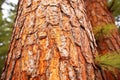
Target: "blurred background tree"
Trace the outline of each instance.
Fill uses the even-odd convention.
[[[3,66],[4,66],[4,63],[6,55],[7,54],[10,41],[11,34],[14,20],[15,16],[16,8],[16,4],[9,2],[6,0],[0,0],[0,74],[1,74]],[[11,8],[8,10],[7,11],[8,15],[7,13],[7,17],[4,17],[5,13],[3,13],[4,8],[5,9],[3,5],[4,4],[5,4]]]

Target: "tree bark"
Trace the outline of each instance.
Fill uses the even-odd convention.
[[[115,28],[111,31],[109,35],[111,36],[105,36],[105,34],[101,40],[102,35],[101,37],[96,40],[98,48],[97,46],[97,49],[99,53],[100,54],[104,54],[114,52],[119,53],[120,49],[120,37],[117,27],[116,27],[114,18],[110,12],[107,7],[107,0],[84,0],[85,2],[87,13],[88,17],[91,22],[93,29],[95,28],[99,28],[101,26],[108,27],[110,26],[103,26],[109,24],[110,24],[114,26]],[[120,80],[120,71],[116,70],[115,69],[114,73],[110,71],[106,70],[108,71],[104,70],[106,71],[103,70],[104,75],[105,73],[104,78],[106,80]],[[94,35],[96,35],[95,33]]]
[[[110,12],[107,7],[107,0],[85,0],[86,7],[87,11],[88,18],[89,18],[93,27],[94,30],[94,27],[100,27],[101,25],[105,25],[110,24],[115,26],[115,29],[114,29],[110,32],[110,36],[105,36],[102,40],[100,39],[97,40],[97,43],[98,47],[97,47],[100,54],[106,54],[106,53],[114,51],[119,52],[120,50],[120,35],[119,35],[117,27],[115,25],[115,21],[114,18]]]
[[[17,15],[13,32],[10,47],[5,66],[3,73],[1,77],[1,80],[103,80],[102,76],[98,68],[95,66],[94,61],[94,57],[96,54],[96,46],[92,31],[91,25],[86,16],[84,4],[85,3],[81,0],[29,0],[19,0],[18,12]]]

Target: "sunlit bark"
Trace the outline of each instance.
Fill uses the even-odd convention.
[[[86,16],[84,5],[84,2],[81,0],[20,0],[19,2],[18,11],[12,36],[10,49],[8,55],[4,71],[2,75],[1,79],[10,80],[103,80],[100,72],[98,68],[95,66],[94,61],[94,55],[96,54],[95,41],[93,36],[92,31],[91,25]]]

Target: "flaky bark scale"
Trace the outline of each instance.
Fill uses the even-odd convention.
[[[12,80],[98,80],[102,79],[101,74],[100,74],[98,69],[95,67],[94,62],[94,56],[96,53],[95,45],[95,41],[93,35],[91,25],[86,16],[84,4],[85,3],[81,0],[29,0],[20,0],[19,3],[18,9],[18,13],[16,19],[12,37],[11,44],[6,63],[4,71],[2,75],[1,79]]]

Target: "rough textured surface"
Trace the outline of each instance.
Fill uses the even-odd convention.
[[[92,31],[91,25],[89,21],[87,19],[85,11],[84,2],[81,0],[20,0],[19,2],[18,11],[12,36],[10,49],[8,55],[6,62],[5,68],[1,78],[3,80],[56,80],[103,80],[101,74],[94,64],[94,55],[96,54],[96,50],[95,48],[96,46]]]
[[[97,47],[98,45],[97,49],[100,55],[101,54],[105,54],[113,51],[117,53],[118,52],[120,51],[120,34],[118,32],[117,27],[116,27],[114,22],[114,18],[107,8],[107,0],[84,0],[85,2],[87,13],[88,17],[90,20],[93,27],[94,29],[94,27],[97,28],[101,26],[102,25],[104,25],[111,24],[115,26],[114,30],[110,33],[108,34],[111,36],[105,36],[101,39],[102,38],[97,39]],[[113,72],[106,70],[108,71],[104,71],[102,72],[104,76],[103,76],[105,80],[120,80],[120,71],[116,70],[113,71]]]

